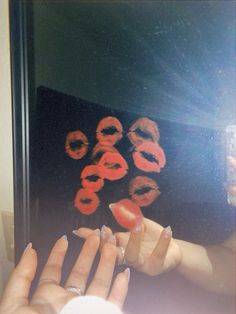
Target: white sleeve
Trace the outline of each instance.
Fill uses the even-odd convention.
[[[112,303],[105,300],[101,298],[93,296],[80,296],[74,298],[67,303],[63,308],[60,313],[61,314],[122,314],[122,313],[118,307]]]

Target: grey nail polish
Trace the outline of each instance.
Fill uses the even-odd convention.
[[[60,238],[66,240],[67,240],[67,235],[64,235]]]

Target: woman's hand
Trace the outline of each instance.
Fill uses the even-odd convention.
[[[172,232],[170,227],[165,228],[153,221],[144,217],[142,226],[138,232],[123,232],[115,233],[118,245],[117,249],[118,263],[122,264],[125,260],[125,264],[132,266],[140,271],[152,276],[168,271],[176,267],[181,262],[181,252],[179,247],[175,240],[172,237]],[[102,240],[101,245],[103,246],[112,233],[112,231],[107,227],[103,226],[101,230],[101,236]],[[76,232],[79,237],[86,238],[94,231],[87,228],[79,228]]]
[[[56,242],[51,252],[47,262],[43,270],[36,290],[30,302],[29,299],[29,293],[32,281],[35,275],[37,264],[37,255],[31,244],[26,249],[23,254],[19,263],[14,270],[11,275],[0,304],[0,313],[9,314],[45,314],[58,313],[69,300],[81,294],[97,296],[108,300],[120,307],[122,307],[127,294],[129,277],[129,268],[117,275],[110,292],[111,283],[117,255],[117,251],[115,238],[111,236],[103,247],[101,253],[100,261],[93,279],[87,288],[87,281],[92,265],[100,244],[100,233],[96,230],[87,238],[67,280],[65,287],[60,286],[61,274],[61,270],[68,245],[67,237],[63,237]]]

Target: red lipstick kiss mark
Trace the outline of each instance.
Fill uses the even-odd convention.
[[[67,135],[65,143],[65,150],[68,155],[73,159],[77,160],[82,158],[86,155],[88,148],[89,143],[86,135],[81,131],[77,130],[78,131],[69,132]]]
[[[114,152],[118,153],[118,150],[114,147],[112,146],[102,145],[99,143],[97,143],[95,147],[93,149],[92,154],[92,158],[94,163],[98,163],[101,158],[102,157],[104,153],[109,152]]]
[[[145,117],[142,117],[135,121],[135,122],[130,128],[128,133],[128,137],[131,142],[134,146],[136,146],[148,141],[151,142],[156,143],[160,140],[160,135],[157,123]]]
[[[122,131],[123,133],[123,129],[122,125],[118,119],[114,117],[109,116],[104,118],[99,122],[99,123],[96,130],[96,135],[97,139],[100,144],[105,145],[112,146],[116,144],[123,136]]]
[[[123,199],[113,204],[108,205],[111,210],[113,215],[116,220],[121,226],[130,230],[134,229],[140,226],[142,221],[143,216],[140,207],[129,199]]]
[[[129,193],[133,202],[137,204],[138,206],[142,207],[146,207],[153,203],[156,198],[161,194],[159,188],[154,180],[148,177],[144,176],[138,176],[136,177],[130,181],[129,188]]]
[[[82,182],[81,183],[83,187],[91,190],[94,192],[101,190],[104,185],[104,181],[103,178],[101,171],[97,165],[89,165],[85,167],[82,172],[81,175]]]
[[[158,174],[165,165],[166,161],[166,160],[164,152],[160,146],[158,144],[150,142],[147,142],[137,146],[132,154],[134,162],[137,168],[146,172],[158,172]]]
[[[89,215],[96,211],[96,210],[99,205],[100,201],[97,195],[92,191],[88,189],[81,189],[77,192],[74,203],[76,208],[82,213],[86,215]]]
[[[98,164],[102,173],[103,177],[111,181],[118,180],[125,176],[127,174],[128,166],[127,162],[125,160],[120,153],[117,153],[108,152],[104,153],[100,160]]]

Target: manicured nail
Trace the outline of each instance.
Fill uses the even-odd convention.
[[[67,240],[67,235],[64,235],[60,238],[66,240]]]
[[[101,236],[101,234],[100,229],[95,229],[93,233],[99,237]]]
[[[110,236],[107,241],[115,245],[116,245],[116,239],[115,235],[110,235]]]
[[[106,227],[104,224],[101,228],[101,237],[104,241],[105,240],[106,234]]]
[[[113,203],[109,204],[109,209],[112,211],[115,204],[116,203]]]
[[[129,267],[125,269],[124,273],[126,274],[128,281],[129,283],[130,279],[130,268]]]
[[[32,248],[32,242],[28,243],[28,244],[25,248],[23,254],[24,255],[28,250]]]
[[[134,233],[139,233],[142,229],[142,225],[139,225],[135,227],[132,231]]]
[[[172,237],[172,230],[170,226],[168,226],[163,230],[165,230],[164,235],[165,239],[168,239]]]
[[[72,233],[77,236],[78,236],[77,230],[73,230]]]

